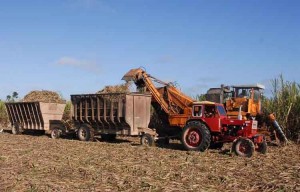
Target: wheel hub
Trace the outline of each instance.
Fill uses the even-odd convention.
[[[147,145],[149,145],[149,140],[146,138],[144,138],[144,143]]]
[[[250,149],[248,145],[244,142],[240,143],[239,147],[239,151],[245,154],[248,153],[248,152]]]
[[[84,139],[86,136],[86,131],[85,130],[81,130],[80,133],[80,134]]]
[[[201,140],[201,135],[195,130],[193,130],[189,132],[187,136],[187,138],[188,144],[194,147],[198,146],[200,144]]]

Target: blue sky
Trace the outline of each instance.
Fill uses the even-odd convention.
[[[31,90],[53,90],[59,92],[68,100],[70,94],[93,93],[101,89],[106,85],[113,85],[122,83],[121,78],[130,69],[142,66],[152,75],[162,80],[169,81],[176,81],[182,91],[192,96],[197,94],[204,93],[210,87],[217,87],[222,83],[229,85],[261,83],[270,88],[270,80],[282,73],[286,80],[300,82],[300,1],[282,0],[112,0],[0,0],[0,7],[0,98],[5,99],[7,95],[14,91],[18,92],[21,98]]]

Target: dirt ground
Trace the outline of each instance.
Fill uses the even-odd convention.
[[[233,155],[226,150],[231,146],[226,146],[221,150],[209,150],[203,153],[184,151],[178,142],[172,141],[169,146],[148,147],[140,146],[138,138],[127,138],[119,137],[115,143],[109,143],[101,141],[91,142],[82,142],[70,139],[63,139],[53,140],[46,136],[26,135],[12,135],[8,133],[0,133],[0,191],[300,191],[300,145],[293,144],[283,147],[269,146],[267,155],[256,154],[251,158],[242,158]]]

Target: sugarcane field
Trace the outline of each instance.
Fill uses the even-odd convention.
[[[1,174],[0,185],[0,191],[236,191],[299,191],[300,166],[299,145],[293,144],[284,147],[270,146],[266,155],[257,154],[251,158],[238,157],[230,153],[227,146],[220,150],[208,150],[203,153],[185,151],[178,142],[172,141],[169,146],[144,147],[139,144],[139,139],[119,137],[113,142],[105,142],[100,139],[90,144],[73,139],[62,139],[54,140],[44,135],[12,135],[8,133],[0,133],[1,147],[0,168]]]
[[[261,1],[257,0],[234,1],[182,0],[147,1],[131,0],[71,0],[51,1],[18,0],[14,1],[0,1],[0,122],[0,192],[114,192],[119,191],[134,192],[138,191],[163,192],[224,192],[300,192],[300,24],[300,1],[294,0]]]
[[[258,153],[253,153],[245,146],[239,147],[239,151],[235,151],[232,142],[228,142],[225,138],[215,142],[203,150],[194,145],[204,145],[195,143],[191,135],[185,139],[174,136],[167,136],[163,137],[158,134],[165,134],[168,122],[164,122],[163,110],[155,109],[156,102],[148,110],[149,114],[144,116],[140,114],[129,112],[124,115],[137,115],[148,120],[144,126],[156,128],[154,135],[147,130],[136,134],[124,132],[125,122],[115,127],[107,127],[103,125],[89,126],[88,122],[95,116],[96,120],[102,113],[104,117],[97,120],[113,121],[111,117],[116,111],[108,112],[110,106],[115,106],[114,102],[123,99],[125,111],[131,107],[131,102],[146,107],[151,104],[151,94],[146,97],[141,93],[137,94],[130,93],[130,82],[119,85],[108,86],[94,94],[70,96],[77,101],[66,101],[57,93],[53,91],[42,90],[31,91],[18,101],[3,102],[2,111],[0,140],[1,144],[0,168],[1,172],[1,191],[162,191],[220,191],[300,191],[300,154],[299,135],[291,129],[282,129],[283,135],[287,140],[280,139],[280,134],[273,129],[264,138],[267,144],[265,151],[255,148]],[[51,121],[57,116],[48,116],[42,109],[44,105],[52,108],[57,105],[64,105],[58,119],[60,123],[55,122],[51,128]],[[77,125],[76,115],[87,119]],[[80,132],[83,125],[87,127],[85,134]],[[97,109],[100,105],[108,108],[105,110]],[[135,101],[135,97],[142,99],[142,103]],[[95,105],[95,109],[90,112],[85,112]],[[196,105],[201,106],[209,102],[205,101]],[[105,130],[96,134],[98,128]],[[125,117],[125,121],[130,125],[130,120]],[[57,124],[64,127],[56,130]],[[93,139],[88,131],[93,130]],[[270,106],[272,100],[265,101]],[[50,121],[48,128],[45,119]],[[78,98],[84,104],[77,103]],[[92,105],[87,107],[89,99]],[[187,141],[187,146],[181,144]],[[81,111],[82,105],[86,107]],[[31,110],[36,107],[41,109]],[[123,114],[118,114],[120,119]],[[122,129],[119,133],[116,129]]]

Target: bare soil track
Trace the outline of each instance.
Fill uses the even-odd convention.
[[[189,152],[182,150],[178,143],[172,142],[170,147],[150,147],[139,146],[137,138],[120,138],[116,143],[98,142],[81,142],[76,140],[64,139],[53,140],[46,136],[14,135],[7,133],[0,133],[0,191],[300,191],[300,146],[292,144],[284,147],[269,147],[269,152],[265,155],[256,154],[251,158],[243,158],[232,155],[223,151],[211,150],[202,153],[198,152]]]

